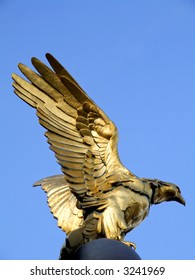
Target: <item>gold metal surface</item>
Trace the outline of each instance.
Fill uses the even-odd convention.
[[[67,233],[70,248],[75,248],[80,244],[102,237],[112,238],[123,241],[125,235],[142,222],[149,212],[150,204],[156,204],[166,201],[176,201],[185,205],[185,202],[178,187],[173,184],[154,179],[139,178],[123,166],[119,158],[117,149],[118,135],[116,126],[106,115],[88,96],[71,76],[51,54],[45,54],[53,70],[49,68],[36,58],[32,58],[32,63],[38,73],[19,63],[19,68],[29,81],[27,81],[15,74],[12,75],[14,82],[14,92],[23,100],[36,109],[40,124],[47,129],[45,134],[58,162],[61,166],[63,174],[46,178],[35,183],[35,185],[41,185],[43,190],[47,193],[48,203],[54,216],[58,221],[58,226]]]

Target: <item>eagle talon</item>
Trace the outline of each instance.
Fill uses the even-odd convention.
[[[134,242],[122,241],[122,243],[124,243],[126,245],[132,247],[135,251],[136,249],[136,244]]]

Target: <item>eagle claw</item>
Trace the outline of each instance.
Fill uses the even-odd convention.
[[[136,244],[134,242],[122,241],[122,243],[124,243],[126,245],[132,247],[135,251],[136,249]]]

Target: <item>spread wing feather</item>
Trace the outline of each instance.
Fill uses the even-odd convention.
[[[58,219],[58,226],[62,228],[67,234],[80,227],[83,223],[83,210],[77,208],[77,199],[70,190],[69,185],[64,179],[64,175],[59,175],[55,176],[49,177],[39,181],[34,184],[34,186],[41,185],[43,190],[47,193],[48,203],[54,216],[54,217]]]
[[[15,74],[13,74],[15,93],[26,102],[37,110],[37,114],[40,124],[47,129],[46,135],[51,148],[54,152],[64,174],[64,179],[68,182],[70,190],[75,195],[71,197],[74,203],[70,205],[75,205],[75,199],[77,198],[82,208],[106,205],[106,201],[101,197],[103,193],[112,189],[114,183],[120,180],[124,176],[129,177],[130,173],[120,162],[117,149],[117,143],[118,139],[116,126],[113,123],[105,114],[87,95],[78,84],[53,56],[47,54],[46,56],[54,71],[53,71],[36,58],[32,58],[32,63],[38,73],[33,71],[23,64],[19,64],[19,68],[29,81],[27,81]],[[45,182],[42,186],[49,196],[49,203],[61,227],[65,221],[61,215],[64,203],[67,196],[63,197],[63,193],[68,193],[63,187],[58,189],[52,188],[52,183],[48,187],[44,187]],[[53,205],[53,198],[57,199],[59,194],[59,199],[57,204]]]

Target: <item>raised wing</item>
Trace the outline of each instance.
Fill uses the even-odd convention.
[[[129,178],[130,173],[120,162],[117,149],[117,143],[118,139],[116,126],[113,123],[105,114],[87,95],[70,75],[59,63],[56,59],[49,54],[46,56],[55,73],[53,71],[36,58],[32,58],[32,63],[38,72],[36,73],[24,65],[19,63],[19,68],[29,81],[27,81],[15,74],[13,74],[15,93],[22,99],[37,110],[37,114],[40,124],[47,129],[46,135],[51,148],[54,152],[65,176],[65,180],[70,184],[70,189],[80,202],[82,208],[97,206],[103,207],[106,203],[102,198],[102,194],[112,189],[114,184],[122,179]]]

